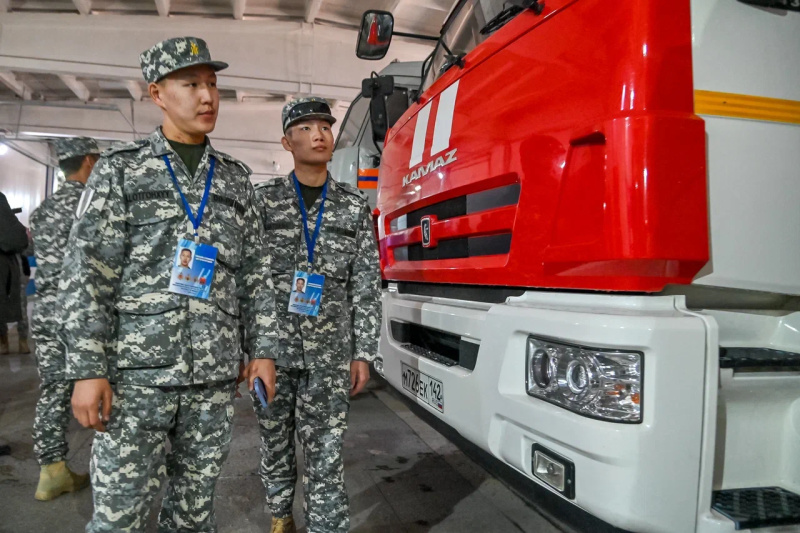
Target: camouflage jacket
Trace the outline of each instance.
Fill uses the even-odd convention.
[[[367,203],[356,189],[328,178],[328,188],[322,225],[314,254],[316,259],[310,271],[326,275],[319,314],[316,318],[287,312],[294,272],[308,269],[308,258],[299,203],[291,175],[259,184],[256,190],[272,258],[272,275],[275,286],[276,314],[278,318],[280,345],[276,364],[286,367],[311,368],[323,366],[344,368],[352,360],[372,361],[376,357],[380,332],[381,314],[380,298],[381,282],[378,253],[370,211]],[[321,200],[319,198],[308,212],[309,231],[313,233]]]
[[[30,226],[36,260],[36,285],[37,299],[34,305],[32,329],[34,340],[39,343],[44,340],[57,340],[57,332],[61,322],[56,314],[56,307],[58,286],[64,255],[79,199],[84,189],[84,184],[78,181],[67,180],[33,212],[30,218]]]
[[[104,153],[90,177],[79,207],[78,220],[71,233],[59,288],[59,303],[66,349],[66,379],[84,379],[107,376],[110,380],[146,386],[171,386],[213,382],[236,378],[242,354],[242,335],[246,350],[254,358],[271,357],[277,340],[269,253],[265,244],[248,168],[237,160],[212,148],[209,144],[193,177],[158,129],[146,139],[113,147]],[[179,238],[193,239],[193,230],[162,156],[167,155],[186,198],[196,214],[203,193],[211,156],[217,160],[211,193],[199,233],[200,242],[218,247],[217,264],[208,301],[168,292],[171,270]]]

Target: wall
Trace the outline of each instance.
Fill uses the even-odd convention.
[[[28,226],[29,217],[32,212],[45,198],[46,174],[46,166],[20,153],[13,148],[9,148],[7,152],[0,157],[0,189],[6,196],[12,209],[20,207],[24,210],[16,216],[24,225]],[[47,143],[31,142],[14,142],[13,146],[33,156],[40,161],[47,161],[50,155],[50,150]]]

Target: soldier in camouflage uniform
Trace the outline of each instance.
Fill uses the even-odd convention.
[[[31,217],[31,231],[37,264],[36,278],[38,299],[34,305],[32,331],[35,344],[35,353],[41,384],[33,430],[34,450],[41,469],[35,499],[44,501],[52,499],[63,493],[80,489],[88,485],[90,476],[74,474],[66,465],[67,451],[66,431],[69,421],[69,407],[73,383],[64,379],[65,353],[57,334],[61,321],[56,312],[58,281],[61,274],[62,262],[78,204],[86,182],[100,154],[95,139],[85,138],[61,139],[55,142],[59,165],[66,178],[61,187],[35,210]]]
[[[271,357],[277,340],[269,253],[266,247],[248,166],[211,147],[206,136],[214,129],[219,101],[215,72],[228,65],[212,61],[204,40],[188,37],[165,40],[139,56],[151,98],[163,110],[163,125],[147,138],[104,151],[79,203],[78,218],[71,234],[60,288],[68,378],[76,381],[71,406],[81,425],[97,428],[90,465],[95,510],[87,532],[144,531],[150,505],[166,473],[167,485],[158,523],[159,532],[217,531],[213,502],[216,482],[230,447],[235,386],[244,348],[251,358]],[[172,274],[177,250],[187,246],[216,247],[217,256],[207,299],[176,292]],[[274,395],[274,383],[267,372],[260,375]],[[168,439],[172,448],[164,458]]]
[[[277,390],[274,402],[266,410],[254,401],[261,429],[262,445],[261,476],[266,488],[274,533],[294,531],[292,511],[297,474],[295,460],[295,429],[304,452],[305,515],[308,533],[345,532],[349,529],[349,505],[343,478],[342,446],[349,408],[349,397],[361,391],[369,378],[369,363],[376,357],[380,326],[380,275],[378,254],[369,206],[357,189],[334,180],[326,170],[334,147],[331,126],[334,122],[328,103],[319,97],[292,101],[283,109],[284,147],[293,154],[296,169],[288,176],[260,184],[256,190],[271,254],[280,342],[277,373]],[[296,314],[288,310],[296,270],[325,275],[318,317]],[[316,229],[319,233],[310,262],[309,247]],[[320,209],[323,213],[320,228],[316,228]],[[307,217],[301,214],[307,206]]]

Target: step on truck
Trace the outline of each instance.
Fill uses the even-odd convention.
[[[799,531],[800,527],[800,66],[800,2],[796,0],[460,0],[454,5],[423,69],[420,91],[383,139],[375,212],[384,281],[382,333],[377,368],[387,381],[479,447],[565,500],[619,529],[641,532]],[[366,59],[383,58],[395,34],[391,13],[370,10],[362,21],[356,53]]]

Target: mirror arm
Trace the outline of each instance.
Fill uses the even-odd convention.
[[[438,36],[431,36],[409,33],[392,31],[392,36],[396,36],[412,38],[423,40],[436,41],[440,40]]]

